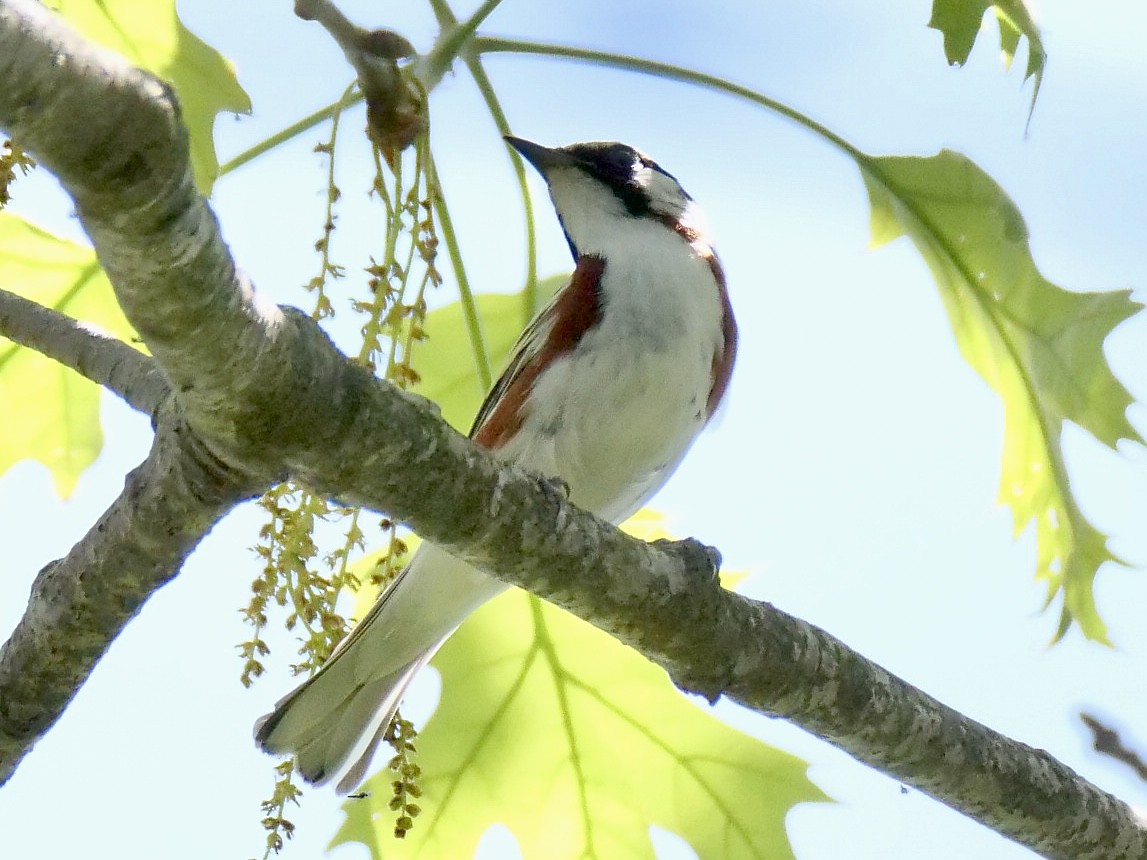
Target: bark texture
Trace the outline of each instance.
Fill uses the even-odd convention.
[[[118,499],[68,555],[40,572],[25,616],[0,653],[0,783],[53,723],[116,635],[233,505],[287,476],[341,499],[385,512],[460,556],[589,620],[662,666],[680,687],[714,698],[724,694],[764,714],[786,717],[908,785],[913,786],[1050,858],[1147,858],[1147,833],[1124,803],[1094,787],[1048,755],[994,733],[915,689],[812,625],[718,587],[712,551],[694,542],[643,544],[569,504],[549,482],[496,462],[438,420],[435,409],[351,364],[307,316],[263,302],[237,272],[208,203],[195,192],[180,113],[168,87],[116,56],[86,45],[34,0],[0,0],[0,125],[58,177],[70,195],[127,316],[145,341],[170,390],[159,386],[155,444]],[[10,324],[4,333],[112,386],[112,375],[68,356],[67,337]]]
[[[157,411],[171,391],[166,379],[154,360],[115,338],[104,335],[65,315],[7,291],[0,286],[0,335],[49,357],[118,395],[136,410],[155,417]]]

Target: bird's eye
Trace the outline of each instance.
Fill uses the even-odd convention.
[[[607,154],[607,158],[609,165],[620,173],[627,173],[631,172],[636,162],[640,161],[638,155],[635,150],[628,146],[621,144],[610,148]]]

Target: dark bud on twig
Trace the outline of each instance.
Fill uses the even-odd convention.
[[[337,42],[357,74],[359,86],[367,105],[367,134],[392,167],[402,150],[411,145],[424,126],[425,105],[420,89],[402,75],[397,62],[416,56],[415,48],[404,36],[387,29],[366,30],[349,21],[330,0],[295,0],[295,12],[298,17],[319,22]]]
[[[379,29],[363,33],[360,43],[360,48],[365,53],[386,60],[396,61],[410,58],[414,56],[416,52],[413,45],[403,36],[389,29]]]

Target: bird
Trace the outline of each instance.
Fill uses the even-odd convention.
[[[570,502],[617,525],[639,510],[667,480],[726,396],[736,355],[737,330],[724,275],[701,210],[674,177],[641,151],[619,142],[584,142],[553,148],[508,135],[504,140],[542,174],[575,263],[571,276],[521,333],[508,365],[481,405],[469,437],[503,462],[512,462],[565,486]],[[410,681],[468,615],[509,586],[425,541],[412,559],[317,672],[276,704],[255,726],[256,744],[266,752],[295,758],[298,773],[318,786],[337,779],[337,790],[344,795],[360,784]]]

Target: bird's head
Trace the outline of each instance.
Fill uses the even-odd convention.
[[[706,236],[707,230],[700,210],[674,177],[646,155],[632,147],[619,142],[591,142],[551,148],[508,135],[506,141],[539,170],[547,182],[554,205],[575,258],[580,254],[600,251],[625,223],[640,220],[659,225],[680,235],[687,242],[692,243]]]

